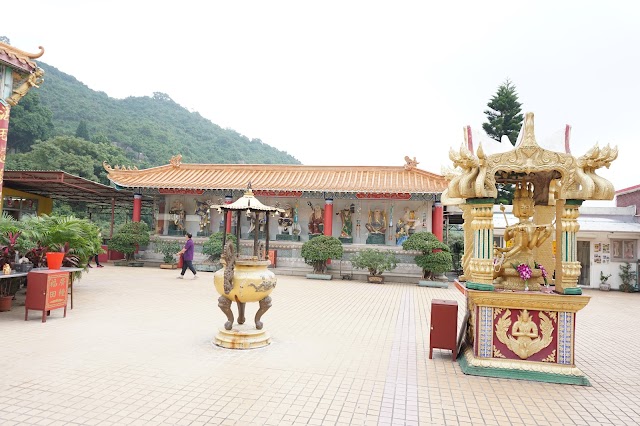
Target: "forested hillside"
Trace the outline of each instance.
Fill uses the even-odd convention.
[[[34,150],[36,139],[51,139],[57,141],[56,146],[73,146],[68,137],[77,137],[103,146],[99,149],[111,151],[112,165],[122,159],[121,153],[128,159],[128,163],[144,167],[166,164],[173,155],[182,154],[183,162],[200,163],[241,163],[300,164],[295,158],[256,139],[251,140],[233,130],[223,129],[197,113],[190,112],[176,103],[166,94],[156,93],[151,97],[131,97],[124,99],[109,98],[104,92],[93,91],[73,77],[64,73],[45,63],[38,63],[45,71],[45,80],[39,89],[34,89],[12,110],[10,122],[8,168],[21,168],[33,166],[34,162],[30,151]],[[112,150],[105,145],[114,145],[124,151]],[[109,158],[94,158],[98,164]],[[47,123],[47,109],[51,112]]]

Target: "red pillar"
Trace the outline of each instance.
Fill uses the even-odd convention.
[[[439,203],[435,203],[433,208],[432,217],[432,233],[437,237],[439,241],[443,242],[443,206]]]
[[[232,219],[232,213],[230,209],[228,212],[227,210],[226,227],[226,233],[229,234],[231,233]],[[225,204],[231,204],[232,202],[232,197],[231,195],[227,195],[226,197],[225,195]]]
[[[332,230],[333,208],[333,199],[325,199],[324,214],[323,222],[324,230],[323,234],[327,236],[332,236]]]
[[[141,216],[141,194],[134,194],[133,211],[132,221],[135,222],[140,222]]]

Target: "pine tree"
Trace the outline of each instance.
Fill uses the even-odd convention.
[[[487,105],[490,108],[484,112],[487,116],[488,122],[483,124],[483,128],[488,135],[499,142],[504,134],[510,139],[511,144],[515,146],[517,137],[522,125],[523,119],[521,112],[521,104],[518,100],[515,86],[508,78],[498,89],[497,93],[493,97]]]

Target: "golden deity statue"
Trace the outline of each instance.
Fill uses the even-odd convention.
[[[513,214],[520,220],[517,224],[506,226],[504,238],[507,247],[495,247],[495,261],[494,278],[501,278],[505,288],[522,290],[530,284],[524,281],[513,265],[527,264],[532,269],[532,279],[536,280],[540,277],[541,271],[534,268],[535,262],[533,255],[533,249],[541,246],[552,234],[554,230],[553,224],[536,225],[531,219],[534,213],[534,192],[531,184],[522,182],[516,185],[513,203]],[[531,285],[536,290],[539,283],[534,281]]]
[[[375,209],[374,211],[369,211],[368,217],[368,221],[365,225],[366,229],[371,233],[376,234],[384,234],[386,231],[387,221],[385,212],[384,212],[379,209]]]

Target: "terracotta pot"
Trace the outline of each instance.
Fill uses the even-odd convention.
[[[384,283],[385,277],[381,275],[368,275],[367,277],[367,281],[370,283],[377,283],[379,284]]]
[[[64,253],[60,252],[47,252],[46,255],[48,269],[51,269],[58,270],[61,268],[64,257]]]
[[[0,299],[0,312],[10,311],[12,306],[12,301],[13,297],[11,296],[1,296]]]

